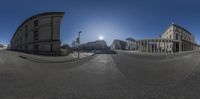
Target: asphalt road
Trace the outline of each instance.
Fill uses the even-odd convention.
[[[116,54],[100,54],[77,61],[58,63],[39,63],[27,60],[15,55],[10,54],[6,51],[0,51],[0,99],[200,99],[200,51],[169,55],[138,54],[119,52]]]

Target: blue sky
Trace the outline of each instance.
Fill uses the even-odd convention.
[[[132,37],[136,39],[151,38],[155,38],[162,34],[169,25],[173,22],[185,28],[194,34],[196,38],[197,43],[200,43],[200,12],[200,1],[194,0],[132,0],[1,0],[0,3],[0,43],[8,44],[13,34],[17,28],[21,23],[23,21],[29,17],[36,14],[41,13],[48,11],[64,11],[65,15],[62,21],[61,30],[61,42],[71,44],[72,40],[75,40],[79,31],[83,31],[81,37],[82,43],[97,40],[99,36],[104,36],[105,39],[110,45],[113,39],[124,39],[128,37]]]

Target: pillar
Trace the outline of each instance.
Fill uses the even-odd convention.
[[[147,52],[149,52],[149,43],[147,39]]]
[[[141,42],[143,41],[140,41],[140,52],[142,52],[142,43]]]
[[[173,53],[173,42],[174,41],[170,40],[171,48],[171,53]]]
[[[165,40],[163,40],[164,48],[164,52],[162,53],[165,53],[165,48],[166,50],[165,45]]]
[[[175,52],[176,50],[176,42],[173,42],[173,46]]]
[[[182,43],[183,42],[179,41],[179,52],[182,52]]]
[[[160,40],[158,40],[158,51],[160,54]]]
[[[154,53],[156,53],[156,42],[157,41],[153,40],[154,48]]]

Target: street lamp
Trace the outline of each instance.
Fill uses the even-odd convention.
[[[78,34],[77,42],[78,44],[78,59],[80,59],[80,35],[82,32],[83,31],[79,31]]]

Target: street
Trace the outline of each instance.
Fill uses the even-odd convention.
[[[79,60],[67,62],[57,63],[43,63],[31,61],[12,54],[5,50],[0,50],[0,99],[197,99],[200,97],[199,93],[200,89],[200,52],[196,51],[183,53],[169,54],[151,54],[131,53],[127,53],[118,51],[117,54],[99,54]]]

